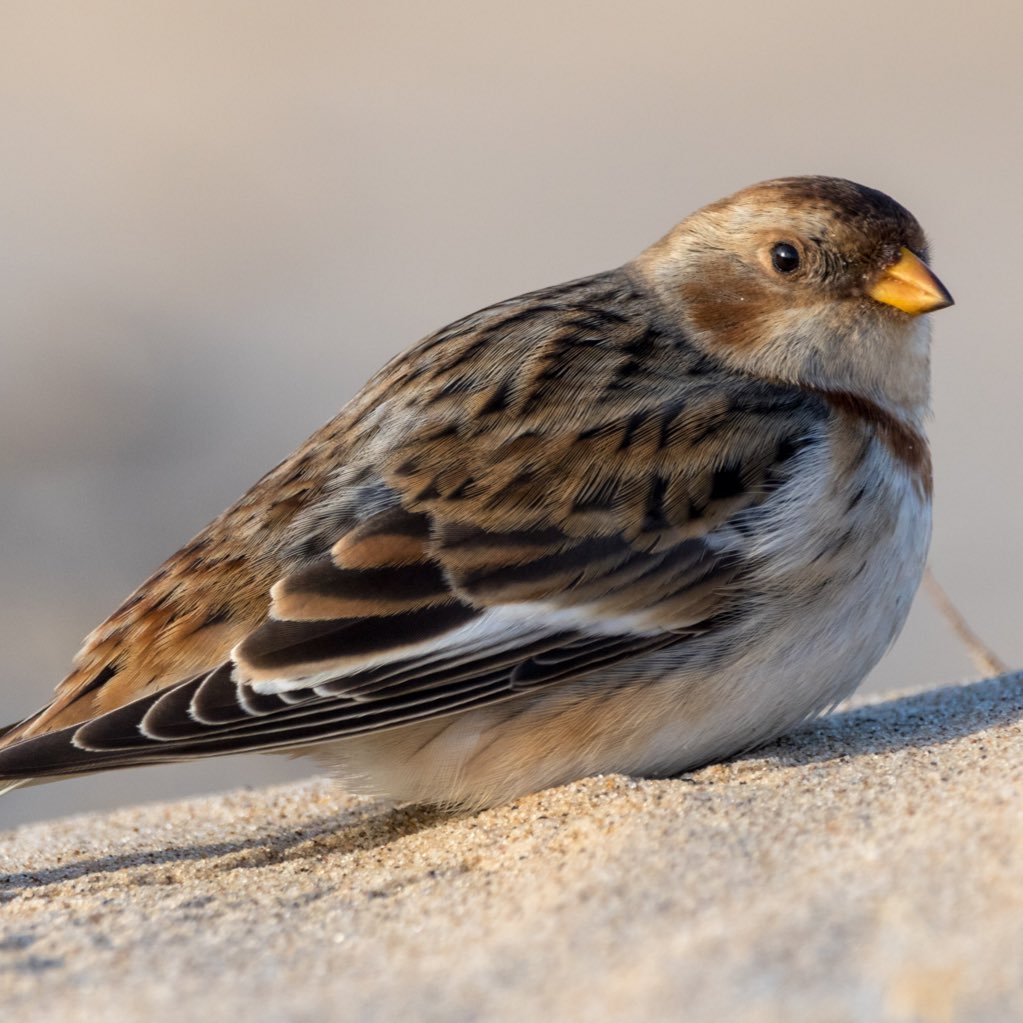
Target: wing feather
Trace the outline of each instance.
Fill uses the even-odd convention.
[[[433,339],[365,393],[334,429],[352,437],[344,451],[311,483],[304,472],[316,449],[308,445],[213,526],[219,531],[247,528],[264,486],[294,490],[274,543],[279,570],[265,581],[265,615],[252,622],[230,615],[232,656],[193,663],[162,688],[119,677],[120,636],[138,616],[175,623],[175,601],[187,603],[190,578],[181,563],[156,575],[100,636],[106,661],[90,683],[67,687],[50,729],[0,748],[0,778],[69,773],[246,750],[292,748],[443,716],[571,681],[599,685],[606,669],[670,646],[680,647],[742,614],[748,582],[751,525],[824,435],[824,413],[805,395],[734,376],[677,340],[668,340],[640,314],[603,323],[615,340],[587,335],[592,321],[566,306],[573,286],[527,318],[483,313]],[[225,614],[204,577],[201,601],[189,606],[193,632],[224,627]],[[195,565],[227,541],[200,537],[189,549]],[[497,362],[489,349],[499,320],[508,355]],[[268,571],[264,562],[240,575],[248,592]],[[91,713],[64,709],[80,697],[96,709]],[[133,701],[103,698],[114,692],[146,693]]]

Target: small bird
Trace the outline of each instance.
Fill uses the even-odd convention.
[[[309,754],[357,791],[450,808],[478,808],[595,773],[671,775],[760,745],[850,694],[898,635],[921,577],[930,534],[931,464],[922,425],[930,399],[928,314],[953,302],[927,265],[927,240],[913,215],[882,192],[834,177],[794,177],[763,182],[699,210],[623,267],[497,303],[439,330],[387,364],[339,414],[166,562],[89,636],[51,702],[0,738],[0,785],[245,751]]]

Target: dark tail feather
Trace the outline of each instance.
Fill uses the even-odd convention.
[[[6,726],[0,727],[0,740],[22,724],[25,722],[19,720],[18,722],[14,722]]]

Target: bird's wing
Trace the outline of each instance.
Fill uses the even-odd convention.
[[[320,554],[297,563],[273,585],[269,612],[219,666],[85,720],[37,734],[0,749],[0,778],[57,775],[246,750],[285,749],[447,715],[600,672],[705,631],[740,613],[756,518],[820,439],[819,424],[789,392],[742,387],[725,403],[714,386],[673,403],[632,400],[590,412],[584,426],[571,414],[541,423],[519,413],[499,428],[481,428],[479,417],[445,417],[443,428],[426,419],[376,457],[361,518],[345,527]],[[306,522],[331,520],[325,506],[354,498],[349,487],[337,499],[326,493]]]

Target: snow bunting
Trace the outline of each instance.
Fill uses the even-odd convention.
[[[99,770],[255,750],[313,755],[357,790],[446,806],[479,807],[596,772],[668,775],[761,744],[851,693],[899,633],[919,581],[930,534],[931,469],[923,427],[929,393],[929,313],[953,301],[926,265],[927,243],[915,218],[885,194],[838,178],[806,177],[768,181],[705,207],[621,268],[500,302],[438,331],[386,365],[345,409],[170,559],[89,636],[51,703],[0,739],[0,782],[12,785]]]

